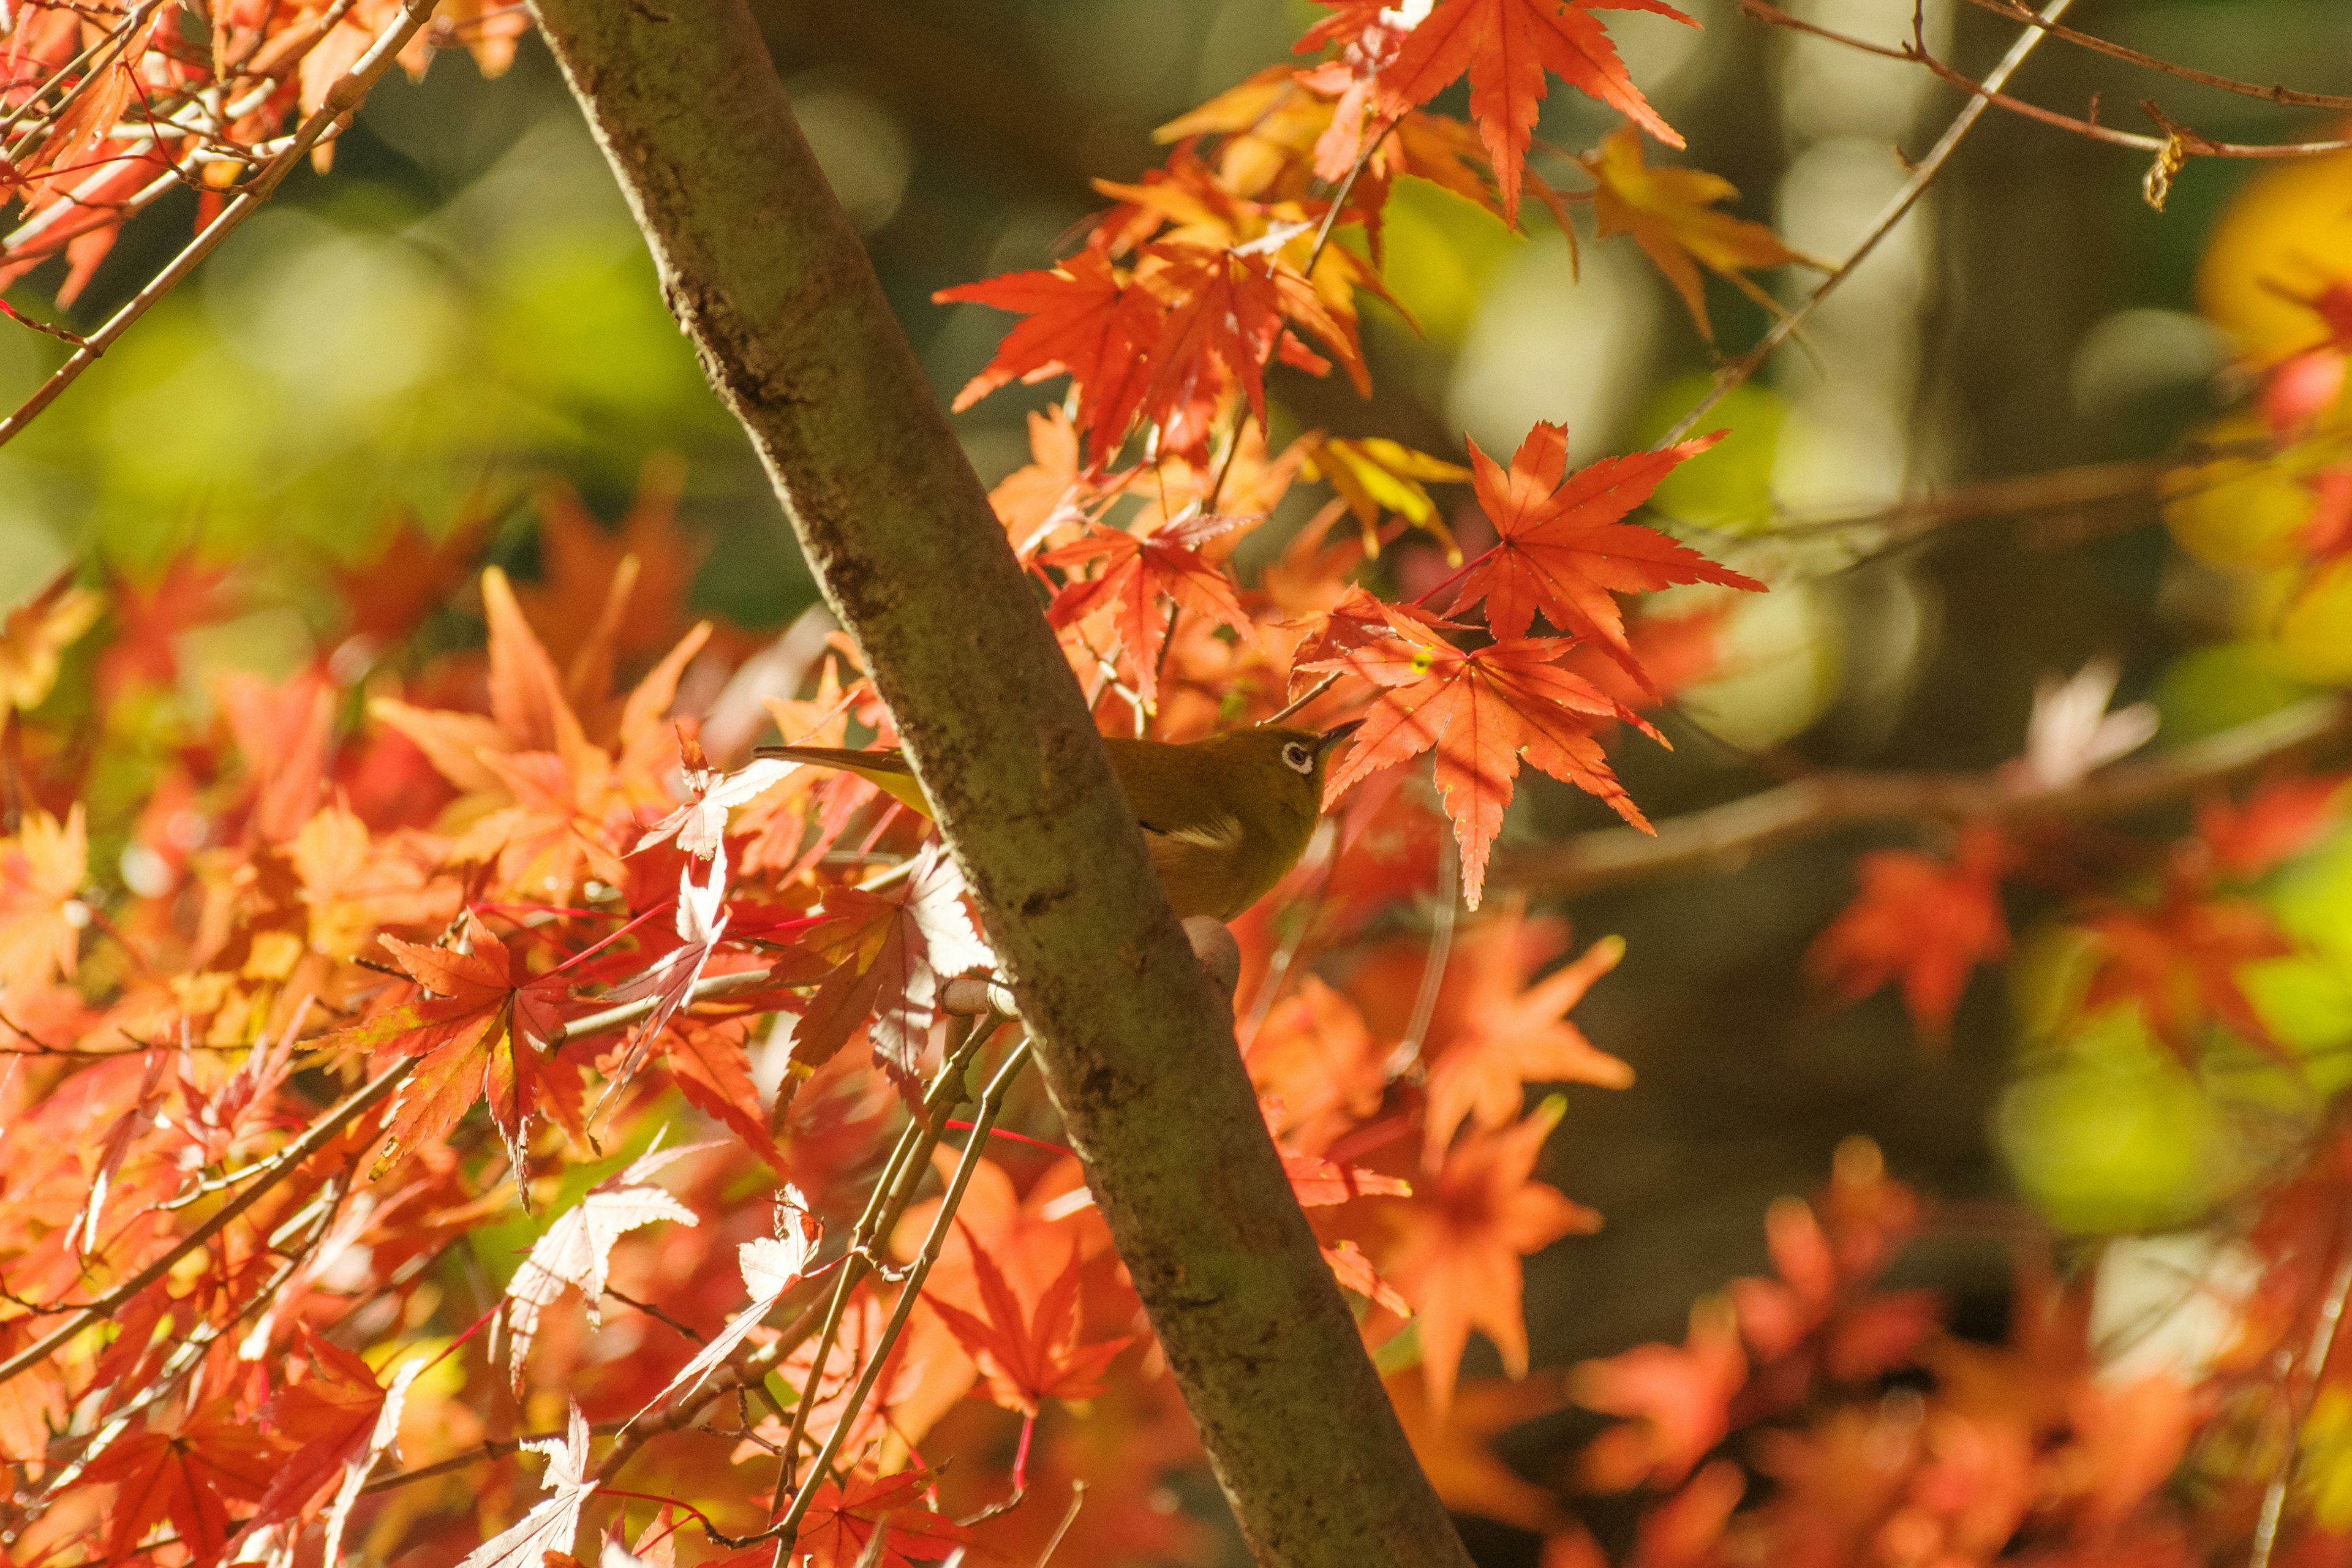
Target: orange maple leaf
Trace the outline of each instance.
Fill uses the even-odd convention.
[[[2191,879],[2176,871],[2158,909],[2113,908],[2084,922],[2099,942],[2103,960],[2084,995],[2084,1007],[2095,1009],[2124,997],[2137,1003],[2150,1029],[2186,1061],[2191,1056],[2200,1025],[2216,1021],[2259,1048],[2284,1056],[2238,981],[2239,968],[2257,960],[2284,956],[2293,949],[2263,906],[2249,899],[2200,897]]]
[[[1097,524],[1082,540],[1039,556],[1040,564],[1070,567],[1098,560],[1104,563],[1098,575],[1065,584],[1049,605],[1048,621],[1061,629],[1103,611],[1110,613],[1133,668],[1138,693],[1147,704],[1156,700],[1160,651],[1168,637],[1168,619],[1159,607],[1165,601],[1251,637],[1252,624],[1226,574],[1202,556],[1201,546],[1253,521],[1233,516],[1204,514],[1161,523],[1143,535]]]
[[[97,683],[102,700],[112,701],[135,684],[171,684],[179,677],[178,638],[183,633],[226,617],[231,606],[225,590],[228,576],[227,569],[199,566],[191,553],[173,558],[153,586],[143,588],[118,576],[109,590],[113,629],[97,666]]]
[[[1412,1199],[1391,1212],[1402,1215],[1402,1237],[1388,1274],[1417,1310],[1423,1367],[1432,1405],[1442,1411],[1449,1403],[1470,1329],[1478,1328],[1495,1343],[1510,1375],[1524,1376],[1528,1363],[1520,1259],[1566,1235],[1599,1228],[1599,1215],[1530,1177],[1536,1160],[1565,1107],[1556,1097],[1510,1130],[1496,1133],[1475,1133],[1452,1147],[1434,1178],[1419,1185]]]
[[[168,1521],[194,1568],[205,1568],[222,1558],[234,1534],[228,1514],[228,1502],[256,1500],[268,1489],[284,1448],[283,1442],[236,1419],[232,1401],[225,1397],[205,1405],[173,1431],[149,1430],[123,1436],[91,1461],[79,1479],[82,1485],[110,1483],[118,1489],[109,1517],[105,1554],[110,1559],[125,1559],[155,1525]]]
[[[2198,840],[2222,872],[2250,881],[2309,850],[2344,816],[2347,774],[2331,773],[2310,778],[2284,778],[2265,785],[2241,805],[2216,798],[2200,805],[2195,820]]]
[[[1958,854],[1950,864],[1908,850],[1882,850],[1864,857],[1858,868],[1862,887],[1854,900],[1816,941],[1806,957],[1808,970],[1846,1001],[1859,1000],[1900,976],[1905,1004],[1920,1033],[1936,1041],[1943,1037],[1973,968],[2006,953],[2009,936],[1999,897],[2000,879],[2013,856],[1997,829],[1979,826],[1964,832]]]
[[[1082,1252],[1074,1237],[1067,1264],[1042,1291],[1033,1310],[1026,1311],[992,1258],[966,1233],[964,1238],[985,1316],[969,1312],[941,1300],[926,1300],[986,1374],[992,1398],[1005,1408],[1034,1417],[1046,1399],[1082,1400],[1101,1393],[1100,1377],[1111,1361],[1134,1340],[1126,1335],[1081,1346],[1079,1300]]]
[[[1646,165],[1639,133],[1627,126],[1605,138],[1595,153],[1578,160],[1597,183],[1594,215],[1600,237],[1628,234],[1678,292],[1704,338],[1714,341],[1699,268],[1716,272],[1769,310],[1778,308],[1744,274],[1743,268],[1817,263],[1787,247],[1770,228],[1713,209],[1714,203],[1737,198],[1737,189],[1722,177],[1700,169]]]
[[[1619,110],[1669,145],[1680,148],[1685,141],[1660,117],[1632,81],[1594,9],[1641,9],[1696,26],[1688,16],[1660,0],[1443,0],[1404,37],[1394,58],[1380,72],[1376,112],[1391,120],[1427,101],[1467,72],[1471,81],[1471,110],[1493,163],[1507,221],[1515,224],[1523,168],[1542,100],[1548,95],[1547,69],[1585,94]]]
[[[1548,773],[1602,799],[1632,825],[1650,832],[1648,822],[1618,782],[1592,732],[1594,720],[1621,719],[1656,737],[1655,729],[1557,664],[1573,644],[1566,639],[1504,639],[1470,653],[1457,648],[1441,635],[1447,624],[1401,607],[1363,601],[1387,633],[1336,657],[1304,661],[1301,669],[1347,669],[1385,689],[1327,784],[1326,800],[1334,800],[1365,774],[1434,749],[1435,782],[1461,851],[1464,894],[1470,909],[1479,906],[1491,843],[1500,827],[1522,756]]]
[[[969,1529],[923,1506],[919,1499],[936,1483],[929,1469],[913,1469],[887,1477],[840,1483],[828,1479],[818,1487],[791,1552],[791,1562],[821,1568],[910,1568],[911,1562],[942,1560],[971,1542]],[[878,1557],[866,1556],[877,1531],[883,1535]],[[774,1554],[763,1548],[757,1555],[763,1560]]]
[[[1730,1429],[1730,1402],[1746,1383],[1747,1366],[1731,1303],[1720,1296],[1703,1299],[1693,1306],[1685,1344],[1645,1343],[1611,1358],[1580,1363],[1570,1372],[1570,1389],[1577,1404],[1628,1420],[1605,1432],[1587,1448],[1581,1466],[1587,1483],[1602,1491],[1622,1490],[1645,1481],[1659,1487],[1675,1487]]]
[[[1622,938],[1609,937],[1594,943],[1578,959],[1521,992],[1522,973],[1495,974],[1465,1008],[1466,1029],[1443,1043],[1430,1073],[1424,1121],[1425,1160],[1433,1163],[1465,1120],[1489,1132],[1511,1123],[1523,1109],[1526,1087],[1532,1083],[1581,1082],[1614,1089],[1631,1085],[1633,1071],[1622,1060],[1601,1051],[1563,1016],[1600,977],[1614,968],[1625,951]],[[1524,901],[1514,900],[1500,923],[1516,926],[1523,918]],[[1509,939],[1491,945],[1496,952],[1514,953],[1518,942]]]
[[[1152,373],[1148,352],[1159,337],[1166,307],[1159,294],[1139,284],[1098,249],[1089,248],[1048,270],[1015,273],[935,292],[935,302],[973,302],[1018,312],[1027,317],[1008,332],[992,361],[957,395],[953,406],[958,412],[1015,379],[1033,384],[1066,372],[1078,391],[1073,422],[1093,462],[1101,463],[1122,444]]]
[[[363,1051],[384,1047],[424,1059],[403,1086],[386,1134],[381,1173],[397,1155],[443,1136],[475,1102],[487,1095],[493,1121],[511,1151],[520,1150],[524,1124],[533,1111],[545,1106],[578,1135],[577,1085],[556,1082],[549,1076],[556,1059],[547,1042],[559,1037],[569,977],[560,969],[536,978],[496,935],[477,922],[471,932],[471,952],[420,946],[386,935],[380,939],[403,971],[428,994],[318,1042]]]
[[[89,913],[78,896],[87,873],[87,836],[82,805],[75,803],[63,824],[41,810],[26,812],[16,837],[0,840],[0,984],[10,994],[37,992],[57,976],[71,976],[76,969],[80,933],[89,923]]]
[[[76,585],[70,568],[31,598],[9,610],[0,629],[0,710],[34,709],[46,700],[58,677],[63,651],[83,636],[96,621],[106,603],[98,593]]]
[[[1497,638],[1525,637],[1539,612],[1558,630],[1598,643],[1648,686],[1633,650],[1615,594],[1654,591],[1674,584],[1703,582],[1761,593],[1765,584],[1719,564],[1654,529],[1618,521],[1643,501],[1676,466],[1715,445],[1720,434],[1648,452],[1601,459],[1568,477],[1565,426],[1541,422],[1531,429],[1506,471],[1474,443],[1470,444],[1475,493],[1499,540],[1468,568],[1447,613],[1454,616],[1484,600],[1488,626]]]

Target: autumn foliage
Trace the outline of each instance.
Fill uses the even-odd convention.
[[[750,758],[754,743],[894,744],[860,649],[841,633],[770,640],[688,613],[695,552],[663,466],[619,531],[552,484],[536,496],[540,581],[488,563],[490,516],[388,520],[373,549],[334,565],[333,652],[274,680],[193,660],[188,637],[255,607],[237,565],[187,553],[146,574],[92,564],[24,597],[0,638],[0,1562],[15,1564],[394,1562],[507,1568],[574,1561],[860,1563],[1209,1561],[1215,1537],[1178,1499],[1202,1461],[1166,1362],[1006,1012],[956,868],[923,822],[859,777]],[[2050,1052],[2126,1035],[2161,1072],[2256,1074],[2296,1142],[2226,1195],[2242,1219],[2212,1342],[2167,1362],[2113,1355],[2094,1321],[2095,1275],[2016,1235],[2005,1331],[1963,1334],[1948,1299],[1905,1280],[1910,1244],[1960,1223],[1850,1140],[1816,1198],[1780,1200],[1760,1218],[1773,1268],[1693,1304],[1684,1341],[1532,1371],[1522,1260],[1604,1219],[1542,1178],[1546,1142],[1633,1071],[1570,1016],[1625,953],[1532,908],[1502,837],[1525,763],[1652,832],[1611,748],[1664,744],[1663,707],[1714,668],[1717,618],[1781,563],[1637,521],[1660,485],[1717,445],[1709,433],[1577,465],[1557,423],[1460,463],[1380,437],[1270,434],[1270,376],[1370,378],[1362,315],[1400,309],[1383,280],[1383,211],[1398,181],[1423,180],[1549,245],[1572,246],[1571,204],[1643,252],[1711,342],[1706,279],[1815,263],[1727,210],[1719,177],[1652,158],[1683,144],[1618,58],[1602,14],[1663,0],[1448,0],[1414,11],[1328,0],[1292,61],[1275,64],[1163,128],[1164,163],[1120,184],[1055,264],[941,291],[1013,318],[959,408],[1020,384],[1055,388],[993,507],[1104,730],[1179,741],[1281,716],[1361,725],[1329,773],[1327,828],[1284,885],[1240,921],[1236,1035],[1269,1131],[1424,1465],[1450,1506],[1530,1531],[1549,1564],[2191,1564],[2263,1531],[2284,1563],[2352,1557],[2352,1388],[2331,1345],[2351,1268],[2352,1142],[2328,1098],[2347,1079],[2280,998],[2344,947],[2308,892],[2346,860],[2341,777],[2281,771],[2162,840],[2087,835],[2070,808],[2154,728],[2096,668],[2044,692],[2021,760],[1916,846],[1870,851],[1809,961],[1826,1005],[1896,991],[1927,1048],[1942,1048],[1979,970],[2015,957]],[[183,179],[218,197],[399,20],[394,4],[212,5],[206,37],[174,6],[22,2],[0,30],[0,106],[27,111],[0,160],[5,284],[62,252],[70,304],[121,228]],[[2340,279],[2308,298],[2314,341],[2245,369],[2265,440],[2300,442],[2337,420],[2351,332]],[[2261,566],[2286,616],[2352,582],[2352,489],[2340,460],[2309,475],[2307,517]],[[524,27],[520,7],[446,4],[401,62],[461,45],[495,69]],[[1591,1436],[1541,1485],[1496,1458],[1498,1433],[1574,1405]],[[1538,160],[1537,108],[1560,84],[1624,119],[1588,153]],[[2176,515],[2184,544],[2221,556],[2243,543]],[[478,637],[420,637],[453,607]],[[1475,1335],[1506,1375],[1464,1373]],[[1466,78],[1466,121],[1431,107]]]

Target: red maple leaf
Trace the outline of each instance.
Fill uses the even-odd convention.
[[[118,577],[108,592],[114,630],[99,659],[96,678],[101,699],[110,703],[134,684],[172,684],[179,675],[178,639],[185,631],[226,618],[232,606],[224,590],[229,574],[227,569],[198,566],[193,554],[184,553],[173,560],[152,588],[142,588]]]
[[[2200,805],[2196,820],[2198,839],[2221,870],[2239,879],[2252,880],[2310,849],[2343,817],[2347,774],[2335,773],[2308,778],[2284,778],[2263,787],[2240,805],[2218,798]]]
[[[1102,462],[1121,445],[1151,376],[1150,347],[1158,340],[1166,308],[1161,297],[1118,268],[1103,252],[1089,248],[1048,270],[1020,272],[937,291],[935,302],[974,302],[1021,313],[1028,317],[1008,332],[992,361],[960,392],[952,406],[959,412],[1013,380],[1034,383],[1067,372],[1079,392],[1073,424],[1086,440],[1090,461]]]
[[[1043,1289],[1034,1310],[1027,1313],[993,1258],[965,1230],[964,1237],[984,1317],[929,1297],[925,1300],[987,1375],[992,1397],[999,1405],[1034,1417],[1046,1399],[1084,1400],[1101,1393],[1100,1378],[1108,1364],[1133,1341],[1130,1335],[1083,1345],[1079,1344],[1081,1252],[1074,1237],[1067,1266]]]
[[[1997,829],[1974,826],[1963,834],[1958,855],[1950,864],[1906,849],[1879,851],[1864,857],[1858,867],[1862,889],[1850,907],[1814,942],[1806,963],[1817,979],[1848,1001],[1858,1000],[1899,977],[1906,1008],[1922,1035],[1941,1041],[1973,968],[2006,953],[2009,936],[1999,897],[2000,879],[2013,854]]]
[[[1730,1429],[1730,1402],[1746,1382],[1747,1366],[1731,1303],[1720,1297],[1709,1297],[1693,1305],[1686,1341],[1680,1347],[1652,1342],[1612,1357],[1581,1363],[1570,1373],[1570,1396],[1588,1408],[1628,1418],[1625,1424],[1610,1429],[1587,1448],[1581,1466],[1586,1482],[1596,1490],[1622,1490],[1645,1480],[1661,1487],[1675,1486]]]
[[[1657,731],[1556,662],[1574,645],[1568,639],[1507,639],[1465,653],[1442,636],[1448,624],[1394,605],[1374,605],[1386,633],[1337,657],[1303,662],[1302,669],[1346,669],[1385,688],[1327,786],[1327,800],[1335,799],[1360,777],[1433,749],[1436,752],[1435,781],[1444,806],[1455,824],[1466,903],[1474,910],[1480,901],[1489,850],[1509,801],[1522,755],[1544,772],[1602,799],[1635,827],[1651,829],[1610,768],[1593,732],[1594,720],[1623,720],[1657,737]]]
[[[1471,110],[1494,165],[1507,222],[1515,223],[1524,161],[1547,88],[1547,69],[1587,95],[1615,109],[1670,146],[1681,148],[1685,141],[1660,117],[1632,81],[1594,9],[1638,9],[1697,25],[1662,0],[1442,0],[1403,40],[1392,60],[1381,70],[1377,113],[1391,121],[1431,100],[1467,71],[1471,81]]]
[[[1648,686],[1629,639],[1615,594],[1650,592],[1678,584],[1706,582],[1760,593],[1764,585],[1652,529],[1618,521],[1644,500],[1676,466],[1714,445],[1719,435],[1689,441],[1660,450],[1602,459],[1566,478],[1565,426],[1542,422],[1533,427],[1513,458],[1507,473],[1473,442],[1470,447],[1475,489],[1499,541],[1469,568],[1447,613],[1458,614],[1484,599],[1488,626],[1498,639],[1525,637],[1538,612],[1559,631],[1596,641]]]
[[[1098,575],[1062,586],[1048,608],[1048,619],[1060,629],[1104,610],[1113,612],[1122,645],[1133,665],[1138,692],[1147,704],[1156,700],[1160,654],[1170,626],[1160,606],[1165,600],[1212,621],[1235,628],[1248,640],[1252,622],[1237,599],[1232,579],[1201,554],[1201,546],[1251,520],[1202,513],[1187,519],[1166,521],[1141,535],[1097,524],[1082,540],[1039,556],[1041,564],[1067,567],[1099,560],[1104,563]]]
[[[1528,1361],[1520,1259],[1571,1232],[1595,1230],[1599,1215],[1530,1176],[1534,1164],[1565,1106],[1556,1097],[1513,1128],[1498,1133],[1475,1133],[1453,1147],[1433,1180],[1422,1184],[1405,1207],[1402,1241],[1389,1268],[1390,1277],[1417,1309],[1424,1378],[1433,1406],[1448,1405],[1470,1329],[1476,1326],[1495,1343],[1510,1375],[1525,1375]]]
[[[2161,904],[2154,910],[2115,908],[2084,922],[2099,940],[2103,961],[2085,993],[2084,1006],[2092,1010],[2124,997],[2137,1003],[2150,1029],[2186,1061],[2191,1056],[2199,1026],[2215,1021],[2262,1049],[2284,1055],[2239,983],[2236,973],[2243,963],[2285,955],[2293,950],[2263,907],[2251,900],[2200,898],[2193,879],[2175,872]]]
[[[1349,368],[1360,391],[1370,390],[1353,333],[1332,315],[1307,279],[1279,260],[1251,247],[1223,248],[1171,241],[1150,247],[1146,255],[1162,265],[1140,276],[1167,302],[1168,310],[1151,351],[1153,373],[1141,398],[1140,415],[1159,428],[1161,447],[1175,452],[1199,451],[1206,444],[1217,405],[1229,387],[1240,386],[1261,428],[1265,421],[1264,373],[1272,357],[1320,375],[1329,363],[1286,332],[1286,319],[1307,329]]]
[[[1624,1062],[1596,1048],[1563,1015],[1624,954],[1623,940],[1611,936],[1592,944],[1581,956],[1521,992],[1522,973],[1496,975],[1486,994],[1470,999],[1463,1013],[1467,1027],[1445,1042],[1430,1073],[1424,1118],[1425,1158],[1435,1160],[1466,1118],[1484,1131],[1500,1129],[1517,1118],[1529,1083],[1580,1082],[1621,1089],[1633,1082],[1633,1071]],[[1517,952],[1519,943],[1507,937],[1493,948],[1505,955]],[[1523,908],[1516,903],[1503,919],[1514,926],[1523,919]]]
[[[459,589],[485,543],[494,516],[474,499],[436,539],[412,515],[403,515],[370,563],[336,567],[332,573],[339,595],[350,611],[350,632],[380,647],[406,637]]]
[[[268,1521],[296,1517],[331,1483],[341,1479],[346,1462],[368,1449],[386,1395],[373,1372],[358,1355],[318,1339],[306,1326],[300,1330],[301,1343],[310,1363],[307,1377],[280,1390],[262,1411],[265,1425],[294,1448],[278,1465],[259,1503],[257,1517]]]
[[[929,1469],[915,1469],[883,1478],[851,1481],[845,1486],[828,1479],[818,1487],[790,1553],[792,1563],[820,1568],[910,1568],[911,1562],[941,1560],[972,1541],[970,1530],[923,1506],[919,1500],[936,1481]],[[874,1537],[887,1526],[878,1557],[869,1561],[866,1554]],[[769,1562],[776,1553],[763,1546],[747,1556],[747,1561]]]
[[[493,1121],[511,1149],[520,1144],[527,1117],[543,1105],[577,1128],[576,1085],[558,1086],[547,1080],[554,1055],[546,1043],[559,1037],[569,976],[561,969],[532,977],[519,956],[478,922],[472,929],[470,952],[420,946],[386,935],[380,939],[402,969],[428,994],[320,1041],[360,1050],[389,1047],[424,1060],[403,1088],[385,1139],[385,1160],[443,1136],[477,1100],[487,1095]],[[569,1086],[572,1094],[550,1092]]]
[[[268,1491],[283,1451],[280,1440],[236,1419],[232,1402],[225,1397],[199,1408],[174,1431],[146,1431],[124,1436],[102,1452],[82,1473],[80,1485],[112,1484],[118,1488],[110,1512],[105,1556],[118,1560],[127,1557],[155,1524],[168,1521],[194,1568],[203,1568],[220,1560],[233,1536],[227,1505],[232,1500],[251,1502]]]

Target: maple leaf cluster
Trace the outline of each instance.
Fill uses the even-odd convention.
[[[66,260],[56,302],[68,306],[82,293],[129,219],[188,184],[202,191],[198,226],[211,220],[249,172],[271,154],[270,142],[322,105],[331,88],[400,16],[399,0],[301,0],[289,4],[239,0],[208,6],[197,27],[183,29],[178,7],[145,0],[23,0],[0,29],[0,112],[9,129],[0,149],[0,213],[11,219],[0,245],[0,289],[58,256]],[[437,48],[463,45],[488,75],[504,70],[529,20],[523,9],[483,0],[443,0],[436,27],[411,37],[399,60],[412,77],[423,75]],[[319,143],[312,159],[322,171],[331,161],[332,141]]]
[[[472,576],[486,647],[425,658],[404,641],[464,576],[483,533],[464,519],[437,544],[403,522],[376,563],[342,569],[346,627],[315,663],[275,682],[191,661],[189,634],[250,610],[255,588],[236,571],[182,557],[151,582],[56,583],[10,623],[12,831],[0,840],[0,1009],[8,1201],[0,1232],[0,1443],[16,1484],[5,1517],[26,1561],[305,1561],[358,1540],[468,1542],[478,1568],[568,1552],[591,1523],[645,1551],[764,1553],[784,1453],[795,1551],[825,1561],[920,1562],[966,1544],[1034,1555],[1077,1482],[1088,1489],[1070,1545],[1106,1557],[1187,1555],[1204,1539],[1154,1501],[1160,1479],[1201,1457],[1076,1161],[1034,1089],[991,1138],[950,1117],[973,1052],[1018,1072],[1007,1034],[944,1010],[949,978],[991,968],[954,871],[915,820],[858,777],[766,761],[726,768],[759,737],[887,742],[890,725],[847,638],[786,634],[800,664],[779,676],[742,633],[686,621],[681,582],[645,597],[661,570],[583,550],[576,502],[549,494],[547,581]],[[1321,875],[1331,888],[1289,949],[1298,978],[1272,981],[1275,906],[1245,924],[1247,1059],[1293,1183],[1374,1343],[1418,1373],[1415,1402],[1445,1411],[1474,1332],[1525,1370],[1520,1259],[1598,1218],[1538,1179],[1540,1152],[1564,1110],[1532,1087],[1630,1081],[1565,1016],[1622,952],[1604,941],[1549,976],[1566,928],[1511,906],[1463,930],[1420,1016],[1421,943],[1362,944],[1380,911],[1433,881],[1444,819],[1404,768],[1386,767],[1352,795]],[[1362,558],[1354,533],[1295,548],[1266,596]],[[110,702],[83,745],[45,716],[77,683]],[[92,781],[136,764],[146,784],[94,818]],[[1206,689],[1200,665],[1172,660],[1171,711]],[[647,549],[681,547],[650,522],[626,536]],[[558,654],[535,626],[590,628]]]

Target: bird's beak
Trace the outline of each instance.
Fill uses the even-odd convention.
[[[1349,737],[1360,727],[1362,721],[1357,720],[1338,725],[1322,732],[1317,743],[1318,756],[1327,756],[1337,745]]]

